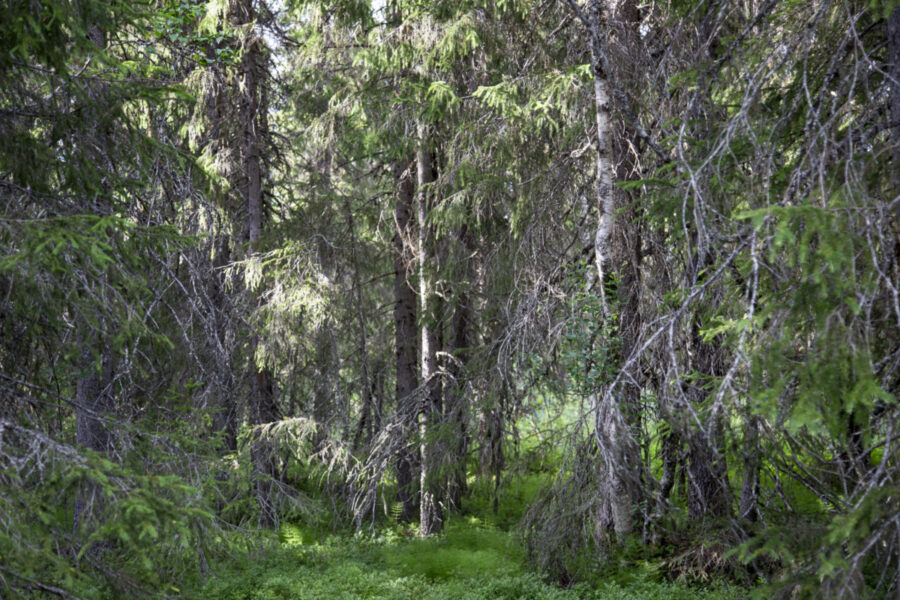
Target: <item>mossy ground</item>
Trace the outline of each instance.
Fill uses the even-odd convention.
[[[449,524],[442,535],[428,539],[415,539],[411,530],[397,527],[375,535],[333,535],[300,525],[285,525],[280,530],[277,543],[253,556],[244,556],[217,566],[211,576],[189,596],[225,600],[321,600],[344,599],[428,600],[573,600],[577,599],[618,600],[656,599],[661,600],[727,600],[745,597],[744,590],[723,585],[699,588],[655,580],[650,572],[632,569],[615,577],[564,589],[547,582],[527,568],[523,551],[512,535],[472,517],[459,517]]]

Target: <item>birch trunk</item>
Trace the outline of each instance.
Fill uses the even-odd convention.
[[[606,287],[612,282],[614,274],[619,273],[626,261],[631,263],[629,269],[637,269],[634,260],[628,260],[624,246],[615,251],[613,247],[614,220],[618,205],[613,182],[613,172],[621,167],[613,161],[613,147],[625,148],[624,143],[614,144],[610,104],[610,84],[606,67],[606,45],[610,39],[602,0],[590,0],[587,7],[587,24],[590,30],[596,128],[596,186],[598,218],[594,244],[597,281],[604,317],[610,316],[611,309]],[[636,499],[633,478],[637,465],[637,458],[632,429],[633,412],[628,405],[635,404],[640,390],[621,388],[614,397],[604,397],[597,421],[597,441],[605,473],[601,493],[603,500],[599,508],[598,520],[601,526],[611,525],[620,543],[633,529],[632,509]],[[615,5],[617,18],[635,21],[636,6],[632,0]],[[629,332],[624,331],[620,362],[624,365],[630,353],[631,340],[627,339]],[[625,311],[631,310],[634,314],[628,321],[637,321],[637,302],[628,302],[622,305]],[[617,290],[617,295],[628,299],[627,290]],[[625,285],[638,285],[625,278]]]

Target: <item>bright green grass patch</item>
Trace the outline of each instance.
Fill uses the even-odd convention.
[[[385,566],[398,572],[425,576],[428,580],[444,580],[456,577],[471,577],[490,574],[521,574],[524,556],[521,550],[511,543],[509,534],[492,528],[481,527],[476,524],[464,523],[455,523],[447,527],[443,535],[432,538],[412,540],[405,543],[386,546],[382,549],[381,558]]]

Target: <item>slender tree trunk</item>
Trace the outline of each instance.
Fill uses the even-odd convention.
[[[313,442],[314,451],[321,451],[328,436],[328,422],[334,408],[332,400],[335,396],[334,386],[332,382],[332,358],[334,354],[330,318],[326,316],[318,325],[314,337],[316,350],[315,357],[315,368],[313,398],[313,418],[316,424],[316,431]]]
[[[610,106],[609,82],[606,67],[607,48],[611,35],[605,26],[604,1],[590,0],[587,7],[586,24],[590,32],[596,126],[596,185],[598,220],[594,243],[597,284],[605,317],[609,317],[612,309],[606,290],[614,275],[618,273],[619,285],[616,294],[620,302],[620,335],[622,343],[620,361],[624,363],[631,353],[639,325],[638,295],[639,287],[639,240],[636,252],[628,252],[634,242],[631,222],[615,223],[615,215],[622,201],[613,186],[613,174],[630,177],[634,167],[627,154],[628,146],[625,140],[614,138]],[[635,423],[640,390],[631,382],[636,378],[631,376],[622,386],[615,401],[605,401],[597,421],[597,440],[606,462],[601,505],[597,516],[602,526],[608,521],[620,542],[633,530],[632,510],[637,500],[639,456],[639,448],[635,442],[634,432],[640,428]],[[637,10],[633,0],[616,3],[614,19],[636,28]],[[628,39],[614,41],[624,44],[630,43]],[[614,234],[618,247],[613,247]]]
[[[370,365],[367,359],[364,368],[367,372],[365,379],[366,388],[361,395],[363,404],[359,421],[354,436],[353,446],[357,450],[372,440],[374,432],[380,428],[381,402],[383,382],[383,374],[378,359],[371,366],[374,372],[368,373]]]
[[[108,454],[112,449],[112,436],[103,419],[112,415],[114,408],[112,393],[112,384],[114,371],[112,353],[109,347],[103,351],[99,372],[88,349],[82,351],[83,369],[89,373],[77,379],[76,384],[76,444],[99,453]],[[98,514],[97,508],[96,486],[90,482],[76,496],[73,514],[73,531],[77,530],[79,524],[86,513]]]
[[[113,371],[112,352],[107,348],[102,354],[100,371],[96,370],[91,354],[87,351],[83,351],[83,361],[85,368],[90,374],[78,378],[76,385],[76,442],[83,447],[105,453],[111,450],[111,435],[103,421],[103,416],[109,414],[113,409],[111,390]]]
[[[720,340],[705,341],[700,333],[703,326],[703,307],[696,307],[690,324],[691,332],[688,342],[687,370],[699,376],[688,388],[689,412],[682,416],[683,430],[682,435],[686,442],[687,452],[686,479],[689,516],[719,518],[732,516],[733,493],[730,488],[725,452],[724,417],[716,407],[709,411],[706,406],[711,384],[726,374],[724,365],[726,350]],[[691,263],[687,265],[685,287],[689,288],[699,283],[705,271],[714,265],[716,248],[710,246],[704,223],[696,222],[690,226],[695,250]],[[690,116],[703,124],[716,122],[723,117],[714,102],[712,93],[713,85],[707,74],[701,73],[699,83],[689,110]],[[699,51],[705,60],[715,61],[722,46],[718,37],[720,30],[715,26],[720,13],[714,3],[705,7],[707,11],[699,27],[701,45]],[[710,126],[701,125],[702,138],[712,134]],[[714,305],[715,299],[706,299],[706,303]]]
[[[242,106],[241,117],[244,130],[243,166],[246,174],[246,181],[244,195],[248,213],[248,227],[251,261],[259,261],[260,242],[263,226],[263,204],[262,169],[260,148],[266,133],[266,109],[261,81],[264,74],[264,58],[262,40],[255,30],[251,29],[246,35],[241,77]],[[258,527],[270,527],[277,524],[277,514],[272,502],[273,480],[276,474],[275,461],[271,445],[258,434],[251,444],[251,453],[259,514]],[[272,376],[268,369],[257,365],[260,337],[254,333],[250,342],[251,391],[250,413],[253,425],[260,425],[274,421],[278,418]],[[239,23],[244,26],[255,23],[256,15],[252,0],[245,0],[237,7]],[[257,298],[257,305],[262,301]]]
[[[890,112],[892,155],[893,169],[892,167],[894,194],[900,194],[900,6],[896,6],[892,11],[887,20],[888,64],[888,72],[890,76]],[[896,218],[900,221],[900,207]]]
[[[604,286],[612,261],[610,246],[613,220],[616,208],[613,192],[612,169],[610,157],[610,143],[611,121],[607,76],[603,62],[603,46],[604,32],[601,26],[604,18],[602,0],[590,0],[588,13],[591,42],[591,55],[594,80],[594,92],[596,139],[596,189],[598,213],[598,223],[595,235],[595,264],[598,274],[598,288],[606,309],[606,300]]]
[[[354,253],[354,261],[353,284],[355,291],[357,325],[359,330],[359,349],[361,360],[361,372],[360,393],[362,401],[362,408],[358,426],[353,441],[354,448],[359,448],[363,439],[367,442],[372,438],[373,406],[373,384],[369,366],[368,338],[366,328],[366,322],[363,309],[363,293],[359,265],[355,258],[357,253]],[[352,211],[348,205],[347,209],[349,226],[351,233],[355,238],[355,230]]]
[[[726,517],[732,514],[732,497],[725,460],[724,437],[722,416],[715,412],[709,416],[706,427],[698,429],[688,425],[687,443],[688,451],[688,512],[690,517]],[[723,376],[720,364],[721,347],[703,341],[700,332],[700,324],[696,316],[692,328],[692,363],[702,378]],[[697,381],[690,386],[688,395],[695,410],[700,412],[709,394],[706,381]]]
[[[657,514],[663,515],[676,479],[677,457],[677,437],[673,432],[669,431],[661,435],[660,444],[660,452],[663,470],[659,485],[659,495],[657,501]]]
[[[216,434],[221,436],[219,451],[223,454],[236,452],[237,446],[237,430],[238,408],[234,394],[234,379],[231,348],[228,342],[229,334],[226,315],[228,310],[224,281],[224,268],[230,260],[230,255],[227,241],[224,236],[216,236],[214,250],[213,271],[210,275],[209,292],[213,312],[212,316],[214,336],[211,342],[212,347],[211,351],[215,361],[215,376],[218,380],[217,387],[219,405],[213,419],[213,428]]]
[[[425,536],[440,532],[443,523],[442,502],[436,470],[440,442],[434,439],[441,412],[441,382],[437,367],[437,351],[439,347],[439,316],[436,312],[436,297],[434,293],[432,270],[436,258],[430,212],[433,202],[433,192],[430,188],[435,179],[434,154],[425,146],[428,142],[424,129],[420,133],[420,144],[417,155],[418,189],[417,198],[418,236],[419,299],[421,312],[420,323],[422,397],[418,416],[420,436],[420,534]]]
[[[450,379],[445,399],[445,410],[446,420],[453,425],[454,439],[452,448],[454,469],[448,481],[449,499],[452,506],[459,506],[467,488],[467,474],[468,432],[467,423],[468,405],[465,393],[465,373],[470,353],[470,333],[472,326],[472,308],[471,295],[468,288],[474,276],[470,261],[475,253],[473,236],[465,222],[460,228],[458,238],[461,243],[463,255],[459,258],[459,263],[463,265],[462,283],[457,289],[452,322],[452,338],[448,353],[452,357],[448,369]]]
[[[687,354],[689,367],[698,377],[685,387],[690,407],[682,417],[683,434],[687,448],[687,487],[688,511],[690,518],[732,516],[732,497],[725,458],[723,416],[715,409],[709,414],[706,408],[711,382],[724,375],[723,358],[724,348],[716,341],[706,342],[701,334],[702,316],[695,314],[691,323],[690,350]],[[692,260],[688,274],[688,281],[696,281],[701,273],[715,262],[711,252],[698,242],[698,251]]]
[[[100,355],[99,371],[90,347],[100,345],[107,324],[103,323],[97,332],[87,321],[81,321],[81,328],[88,345],[82,346],[81,359],[82,376],[76,380],[76,443],[85,448],[105,454],[112,450],[112,437],[102,418],[111,415],[114,408],[112,394],[113,370],[113,356],[111,347],[106,343]],[[73,516],[73,531],[77,528],[86,511],[90,511],[96,488],[95,484],[89,484],[76,496]],[[88,27],[88,37],[93,45],[103,51],[106,47],[106,31],[95,25]],[[106,202],[103,210],[112,211],[112,189],[107,185],[102,194],[102,200]],[[108,92],[108,84],[101,79],[96,84],[98,97],[105,98]],[[115,166],[107,163],[104,167],[111,173],[115,171]],[[97,122],[93,122],[94,128],[107,127]]]
[[[415,266],[413,213],[414,187],[411,170],[413,161],[397,162],[394,167],[397,196],[394,213],[396,231],[394,239],[395,251],[395,305],[394,310],[395,334],[396,401],[398,412],[410,419],[415,419],[414,396],[418,386],[416,362],[417,355],[416,296],[412,281]],[[400,521],[407,522],[415,520],[417,509],[415,500],[412,456],[404,443],[397,456],[397,499],[401,504]]]
[[[743,473],[741,493],[740,497],[739,516],[740,520],[748,522],[756,522],[759,517],[759,472],[761,460],[761,451],[759,439],[759,427],[758,418],[751,414],[745,414],[745,431],[743,443]]]

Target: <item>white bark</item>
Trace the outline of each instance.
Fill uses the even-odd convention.
[[[598,278],[597,284],[604,316],[609,316],[609,309],[605,293],[606,275],[614,269],[611,248],[611,242],[616,206],[613,184],[613,166],[611,158],[611,123],[608,75],[604,68],[604,53],[603,42],[607,38],[602,26],[604,20],[602,0],[589,0],[587,18],[590,29],[595,98],[597,170],[596,179],[598,222],[595,237],[595,261]],[[603,433],[598,432],[598,441],[605,452],[613,454],[613,461],[608,460],[608,480],[604,490],[612,520],[613,529],[620,543],[632,530],[632,501],[628,484],[622,471],[628,468],[627,452],[629,433],[618,400],[606,393],[603,401],[609,404],[605,407],[608,417],[602,420]]]
[[[596,125],[596,137],[597,169],[596,180],[598,211],[598,223],[595,236],[595,260],[598,276],[598,284],[604,313],[608,310],[603,282],[611,261],[610,250],[615,204],[613,189],[612,164],[610,158],[610,119],[608,85],[607,76],[603,68],[602,51],[602,34],[601,29],[603,5],[601,0],[591,0],[588,9],[588,15],[592,45],[592,68],[594,79]]]

